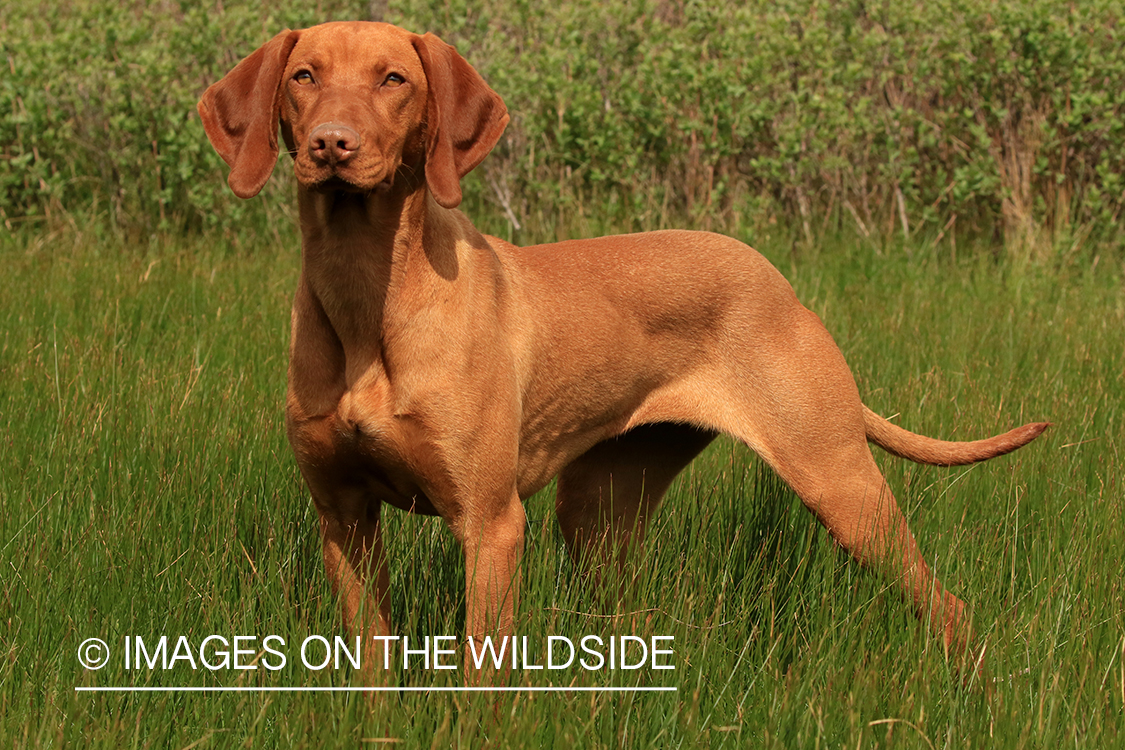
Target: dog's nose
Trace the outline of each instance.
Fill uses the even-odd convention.
[[[310,153],[317,160],[332,166],[345,161],[360,148],[360,136],[356,131],[346,125],[334,122],[329,122],[317,126],[310,134],[308,144]]]

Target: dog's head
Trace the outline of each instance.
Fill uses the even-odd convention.
[[[294,160],[298,183],[312,190],[339,190],[368,193],[391,188],[400,172],[424,173],[430,192],[439,204],[451,209],[461,202],[460,179],[480,163],[497,142],[509,120],[504,102],[454,49],[432,34],[420,36],[384,23],[327,23],[300,31],[283,31],[242,61],[204,93],[197,108],[211,144],[231,168],[228,183],[235,194],[246,199],[257,194],[271,174],[279,152],[278,127]]]

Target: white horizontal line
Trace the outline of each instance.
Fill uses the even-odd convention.
[[[129,687],[125,686],[77,686],[75,692],[675,692],[679,690],[676,686],[664,687],[622,687],[612,686],[606,687],[530,686],[526,687],[482,686],[443,686],[423,687],[419,686],[335,687],[297,686],[293,687],[275,686],[184,686],[180,687],[150,686]]]

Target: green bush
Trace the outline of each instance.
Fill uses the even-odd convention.
[[[808,243],[840,230],[885,239],[900,235],[997,237],[1021,252],[1090,245],[1122,247],[1117,228],[1125,198],[1125,51],[1121,30],[1123,7],[1116,1],[941,0],[893,4],[799,0],[721,4],[675,0],[545,3],[528,0],[323,2],[316,8],[271,9],[268,5],[227,2],[208,7],[151,0],[124,4],[94,0],[5,9],[1,44],[8,75],[0,85],[0,218],[9,226],[25,218],[86,217],[131,231],[245,227],[250,218],[260,226],[287,219],[288,182],[277,178],[264,199],[242,204],[225,191],[225,168],[206,142],[193,108],[202,90],[280,28],[306,26],[323,20],[382,18],[453,42],[506,100],[514,118],[499,147],[466,186],[466,204],[478,219],[530,241],[587,229],[692,226],[732,231],[774,223],[793,226]]]

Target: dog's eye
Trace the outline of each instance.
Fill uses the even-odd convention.
[[[295,80],[298,84],[305,85],[313,82],[313,78],[310,72],[306,70],[302,70],[295,75],[293,80]]]
[[[396,87],[406,82],[405,79],[400,75],[396,73],[391,73],[386,78],[383,85],[390,87]]]

